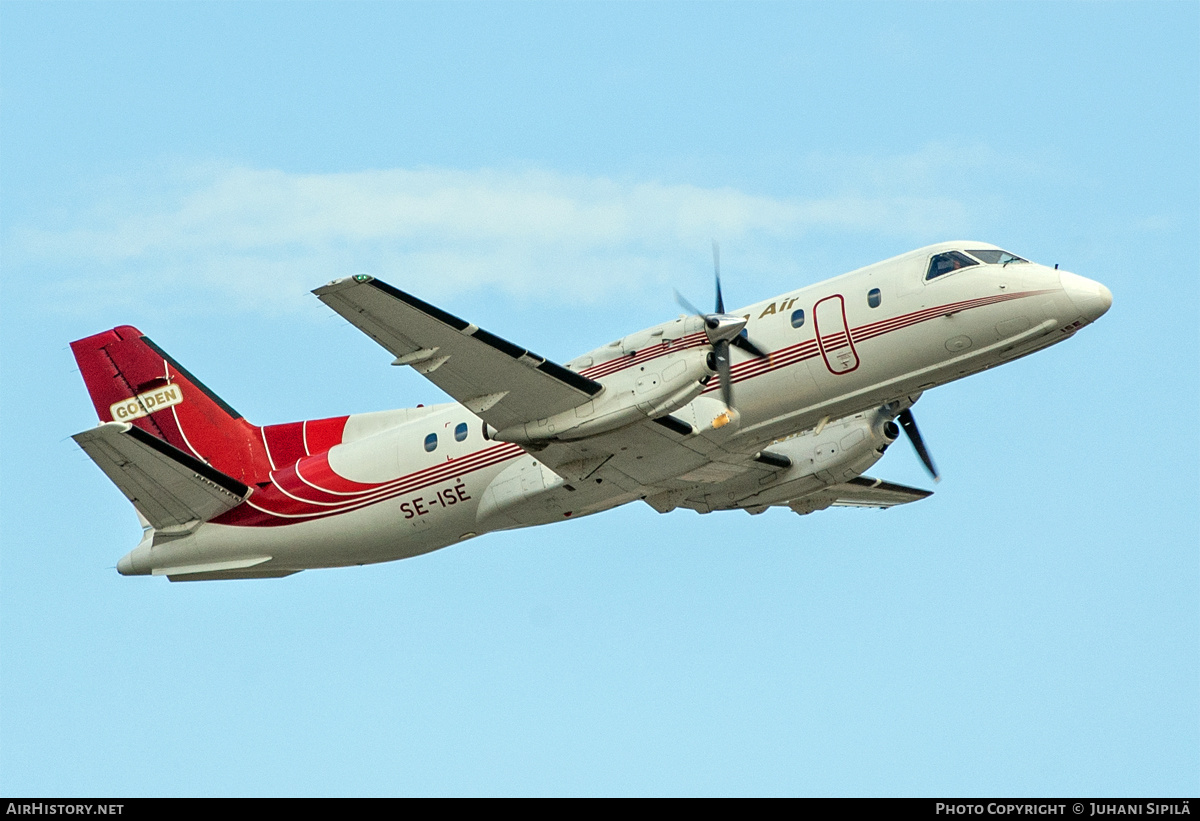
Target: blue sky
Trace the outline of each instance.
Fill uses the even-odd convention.
[[[1194,795],[1200,787],[1200,437],[1197,433],[1200,212],[1200,11],[1195,3],[931,4],[6,4],[0,5],[0,308],[6,339],[0,400],[0,792],[63,795],[634,794],[1000,795]],[[933,242],[969,236],[1102,281],[1115,293],[1110,313],[1066,344],[925,395],[915,410],[944,477],[932,499],[897,510],[657,515],[644,504],[541,529],[495,534],[409,562],[302,574],[280,581],[183,585],[119,577],[112,567],[140,535],[132,510],[68,437],[96,421],[66,343],[117,324],[136,324],[254,422],[269,423],[441,401],[432,384],[387,366],[389,356],[306,293],[329,279],[366,270],[558,361],[675,314],[671,288],[706,301],[712,236],[720,239],[728,302],[750,302]],[[897,482],[928,484],[914,456],[897,446],[872,472]]]

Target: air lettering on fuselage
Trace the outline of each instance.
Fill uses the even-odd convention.
[[[762,319],[771,314],[782,313],[792,308],[798,299],[798,296],[768,303],[759,315],[757,319]]]

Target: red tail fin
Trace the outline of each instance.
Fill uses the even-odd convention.
[[[101,422],[126,421],[203,460],[225,473],[249,485],[267,479],[271,468],[260,431],[135,328],[121,326],[70,344]]]

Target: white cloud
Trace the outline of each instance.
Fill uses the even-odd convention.
[[[790,269],[786,249],[812,232],[896,235],[954,234],[967,225],[966,207],[951,196],[850,195],[823,199],[787,199],[722,188],[565,175],[547,171],[399,169],[323,174],[303,174],[239,167],[192,167],[158,175],[153,182],[127,182],[82,207],[68,211],[59,227],[21,225],[5,239],[9,265],[89,273],[57,277],[59,299],[94,300],[149,290],[207,292],[248,309],[291,309],[310,288],[334,278],[365,270],[434,298],[456,289],[491,287],[515,294],[594,301],[614,300],[677,280],[706,253],[710,237],[755,249],[749,255],[761,266]]]

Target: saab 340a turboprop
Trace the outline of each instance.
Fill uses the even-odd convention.
[[[1028,261],[985,242],[952,242],[931,246],[731,312],[724,309],[718,269],[715,311],[697,311],[625,337],[559,365],[368,275],[339,279],[313,291],[328,306],[452,397],[447,404],[263,426],[252,425],[137,329],[124,325],[71,344],[102,424],[73,437],[138,510],[145,536],[116,567],[124,575],[164,575],[175,581],[285,577],[304,569],[382,562],[415,556],[491,531],[550,523],[641,500],[663,513],[682,506],[702,513],[739,508],[754,514],[779,505],[803,515],[832,505],[885,508],[926,498],[930,492],[864,476],[904,429],[931,475],[938,476],[909,409],[924,391],[1061,342],[1109,310],[1112,294],[1097,282]]]

